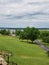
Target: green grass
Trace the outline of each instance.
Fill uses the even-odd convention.
[[[0,50],[5,50],[11,52],[12,52],[13,56],[11,58],[10,56],[10,61],[18,62],[16,63],[19,65],[49,65],[49,57],[48,59],[47,55],[43,49],[42,49],[38,46],[34,44],[30,44],[26,42],[22,42],[22,41],[15,37],[7,36],[1,36],[0,34]]]

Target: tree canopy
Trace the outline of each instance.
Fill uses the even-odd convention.
[[[30,40],[33,41],[38,38],[39,34],[40,33],[38,29],[33,27],[32,28],[28,27],[26,27],[23,31],[19,32],[20,31],[15,32],[19,35],[19,38],[23,40],[24,39]]]

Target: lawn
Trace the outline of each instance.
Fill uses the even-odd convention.
[[[10,61],[14,61],[15,62],[19,65],[49,65],[49,58],[47,56],[46,52],[37,45],[33,44],[30,44],[26,42],[22,42],[22,41],[15,37],[9,36],[4,36],[0,35],[0,50],[2,50],[12,52],[12,57],[10,57]]]

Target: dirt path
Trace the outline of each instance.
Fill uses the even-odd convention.
[[[40,46],[40,47],[46,51],[49,51],[49,48],[41,43],[40,41],[36,40],[32,42],[34,42],[35,43]]]

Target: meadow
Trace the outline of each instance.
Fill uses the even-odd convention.
[[[0,52],[1,50],[5,51],[12,52],[12,56],[10,57],[10,61],[14,61],[15,62],[19,65],[49,65],[49,59],[45,51],[38,46],[39,45],[28,43],[25,41],[20,40],[16,37],[8,36],[4,36],[0,35]]]

